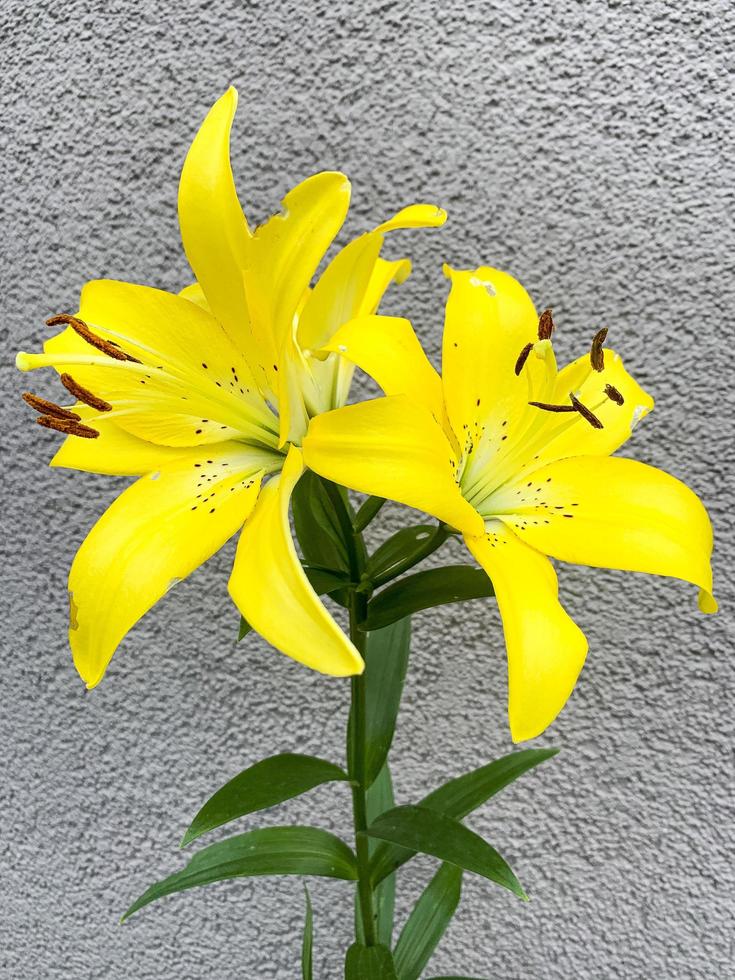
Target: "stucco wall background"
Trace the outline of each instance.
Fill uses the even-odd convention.
[[[45,468],[57,439],[34,424],[18,397],[29,382],[12,371],[14,351],[40,345],[46,315],[74,307],[83,281],[105,275],[177,289],[189,280],[176,224],[176,182],[186,148],[208,106],[232,82],[241,92],[232,159],[246,213],[258,221],[273,211],[285,190],[317,168],[343,168],[354,181],[349,235],[417,199],[447,206],[451,220],[441,233],[406,234],[391,250],[414,256],[415,276],[391,297],[389,309],[411,316],[433,356],[438,353],[445,286],[439,266],[491,263],[511,269],[556,316],[563,359],[578,355],[601,324],[658,404],[625,451],[682,477],[702,495],[715,521],[718,618],[697,614],[695,590],[680,583],[584,569],[561,569],[562,595],[591,640],[588,664],[568,707],[540,743],[562,746],[561,755],[505,792],[470,821],[509,858],[533,899],[527,906],[479,879],[466,878],[463,904],[430,971],[502,978],[722,978],[733,971],[732,768],[732,522],[733,101],[727,86],[735,18],[728,2],[337,2],[23,2],[2,0],[2,346],[3,534],[1,863],[0,976],[9,978],[296,978],[304,895],[294,879],[234,882],[173,897],[120,927],[117,916],[149,882],[181,865],[176,842],[205,796],[245,765],[279,750],[341,753],[346,685],[308,673],[253,637],[236,647],[237,616],[225,593],[231,547],[171,593],[129,636],[101,687],[85,696],[66,648],[66,572],[86,531],[124,482]],[[399,802],[506,751],[504,656],[498,618],[490,601],[416,617],[413,659],[394,756]],[[339,883],[313,882],[318,977],[341,976],[339,956],[351,928],[350,888]],[[349,832],[347,801],[340,790],[322,789],[263,818],[264,823],[298,820]],[[426,880],[431,863],[416,861],[402,878],[400,916]],[[57,392],[52,378],[32,378],[34,391]],[[382,523],[387,530],[403,517],[395,507]]]

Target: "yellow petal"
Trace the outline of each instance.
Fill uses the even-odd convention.
[[[301,454],[295,447],[291,447],[281,474],[264,487],[257,505],[241,534],[229,586],[231,596],[245,618],[265,639],[282,652],[309,667],[326,674],[344,676],[362,673],[364,665],[360,654],[330,616],[309,583],[297,555],[291,536],[288,513],[292,491],[303,470]]]
[[[242,274],[246,264],[250,232],[237,195],[230,163],[229,147],[231,126],[237,105],[237,91],[231,87],[214,105],[205,118],[189,150],[181,174],[178,202],[180,228],[185,251],[191,267],[212,311],[232,339],[242,346],[247,346],[249,333],[247,310]]]
[[[410,272],[410,263],[406,260],[387,262],[378,257],[386,234],[392,230],[425,227],[439,227],[446,219],[446,212],[432,205],[410,205],[371,232],[362,235],[340,250],[330,263],[316,285],[300,316],[297,339],[303,349],[316,350],[324,346],[340,326],[359,315],[374,313],[385,291],[392,281],[402,282]]]
[[[508,275],[490,267],[459,271],[444,267],[451,281],[451,289],[446,308],[442,353],[442,373],[447,411],[455,433],[462,442],[466,433],[484,428],[487,438],[491,437],[506,422],[516,429],[516,420],[526,414],[529,397],[529,383],[524,371],[517,377],[514,368],[521,350],[528,343],[537,340],[538,319],[532,301],[521,285]],[[532,368],[536,358],[530,358],[527,367]]]
[[[409,321],[402,318],[377,315],[366,315],[352,320],[339,329],[326,346],[326,350],[339,353],[357,365],[375,380],[387,395],[406,395],[441,419],[444,411],[441,381],[438,374],[427,358]]]
[[[233,444],[189,451],[155,472],[140,478],[119,496],[91,530],[74,559],[69,578],[70,608],[70,642],[77,670],[90,689],[100,681],[118,645],[130,628],[174,585],[214,554],[240,527],[256,501],[262,474],[280,464],[274,455],[252,451]]]
[[[390,498],[430,514],[458,529],[471,534],[482,533],[482,518],[462,497],[454,478],[455,455],[441,427],[428,411],[403,396],[392,396],[352,405],[318,416],[311,421],[303,446],[305,463],[316,472],[343,485],[362,492]]]
[[[182,449],[153,444],[127,432],[111,421],[106,421],[104,413],[99,413],[85,405],[78,404],[73,407],[73,411],[80,415],[82,423],[92,426],[100,433],[97,439],[80,438],[76,436],[67,436],[51,461],[50,466],[110,475],[139,475],[157,470],[182,455]]]
[[[456,437],[471,459],[463,478],[468,487],[484,481],[483,471],[490,459],[497,465],[497,457],[522,438],[532,420],[528,405],[532,390],[556,371],[549,342],[540,343],[538,352],[527,359],[524,369],[516,376],[515,367],[519,354],[527,344],[538,340],[538,319],[531,299],[522,286],[506,273],[485,266],[472,270],[456,270],[444,267],[452,285],[447,301],[442,348],[442,376],[447,413]]]
[[[619,355],[610,349],[604,351],[604,368],[602,372],[593,371],[588,354],[579,358],[559,371],[551,401],[556,404],[569,404],[569,393],[574,393],[579,400],[594,413],[603,425],[602,429],[593,428],[582,416],[547,416],[543,439],[545,443],[538,456],[544,462],[571,456],[594,455],[610,455],[627,441],[637,425],[653,408],[653,399],[626,370]],[[611,385],[624,399],[620,406],[605,394],[606,385]]]
[[[464,536],[467,546],[492,580],[503,624],[508,660],[508,706],[511,734],[514,741],[530,739],[542,733],[558,715],[573,689],[586,657],[587,642],[582,632],[559,603],[556,573],[547,558],[521,541],[498,520],[486,524],[486,535],[477,537]]]
[[[440,227],[446,222],[447,214],[445,210],[432,204],[413,204],[404,208],[390,219],[378,226],[376,231],[386,233],[392,230],[431,227]]]
[[[294,325],[295,317],[301,306],[304,294],[309,286],[327,249],[343,223],[349,206],[350,184],[345,175],[337,172],[323,172],[306,179],[289,192],[282,201],[283,212],[273,216],[255,232],[244,275],[244,280],[254,336],[261,349],[272,387],[276,390],[274,372],[283,346]]]
[[[212,312],[200,283],[195,282],[184,288],[180,291],[178,295],[194,303],[207,312],[211,314]]]
[[[691,582],[700,588],[700,609],[713,613],[717,607],[712,595],[712,575],[710,563],[713,539],[711,523],[702,502],[686,485],[663,471],[634,460],[611,457],[577,457],[552,463],[527,476],[532,487],[525,486],[526,500],[517,496],[520,505],[517,515],[506,515],[503,519],[517,527],[523,526],[523,539],[544,553],[567,562],[668,576]]]

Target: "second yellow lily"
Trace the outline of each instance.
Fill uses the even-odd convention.
[[[539,316],[528,294],[512,277],[495,269],[483,267],[473,270],[445,270],[452,282],[446,310],[441,378],[426,358],[408,320],[362,316],[335,333],[326,348],[361,366],[381,385],[386,397],[332,411],[315,419],[303,444],[306,463],[317,472],[355,490],[391,498],[437,517],[462,533],[468,549],[492,579],[503,622],[508,659],[510,729],[514,740],[532,739],[553,721],[572,691],[586,656],[587,640],[559,602],[557,577],[549,557],[568,562],[671,576],[697,584],[701,611],[716,612],[711,575],[712,528],[705,509],[695,494],[671,475],[633,460],[611,457],[654,403],[626,371],[618,354],[603,348],[605,330],[595,336],[590,352],[557,371],[551,337],[554,324],[549,310]]]

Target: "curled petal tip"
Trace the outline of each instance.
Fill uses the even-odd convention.
[[[698,607],[701,612],[707,614],[714,614],[718,612],[718,604],[711,592],[701,589],[698,596]]]

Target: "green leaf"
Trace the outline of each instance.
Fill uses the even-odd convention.
[[[492,596],[494,592],[490,579],[483,570],[467,565],[455,565],[421,571],[406,577],[387,587],[372,598],[369,604],[367,618],[362,628],[368,630],[379,629],[415,612],[444,604]]]
[[[349,584],[349,576],[344,573],[312,566],[302,565],[303,569],[312,587],[318,595],[332,594],[342,589]],[[238,642],[252,631],[252,627],[243,615],[241,616],[239,629]]]
[[[302,980],[313,980],[313,910],[308,889],[304,886],[306,902],[306,913],[304,931],[302,946]]]
[[[558,748],[543,748],[517,751],[449,781],[423,798],[418,805],[458,820],[462,819],[475,810],[523,774],[546,760],[558,754]],[[371,862],[371,877],[376,884],[410,859],[416,852],[390,844],[382,843],[376,849]]]
[[[347,550],[338,518],[323,482],[316,474],[308,470],[303,473],[296,486],[292,498],[292,508],[296,533],[306,564],[348,573],[350,568]]]
[[[385,502],[385,498],[374,496],[370,496],[362,505],[357,512],[353,524],[356,533],[361,533],[370,523],[381,509]]]
[[[416,852],[425,853],[482,876],[509,890],[522,899],[527,901],[527,896],[511,869],[499,853],[478,835],[458,821],[421,806],[409,806],[395,808],[379,817],[365,832],[368,836],[402,846]]]
[[[197,814],[185,834],[181,846],[185,846],[203,834],[245,815],[271,807],[304,793],[324,783],[349,780],[348,775],[339,767],[328,761],[304,755],[285,753],[258,762],[237,775],[217,791],[203,806]]]
[[[397,980],[393,958],[389,949],[382,945],[367,947],[355,942],[348,950],[345,965],[345,980]]]
[[[462,870],[453,864],[443,864],[431,880],[414,907],[402,931],[394,951],[396,970],[401,980],[418,980],[423,970],[444,934],[459,903],[461,894]]]
[[[373,899],[378,942],[390,948],[392,943],[396,880],[395,875],[391,874],[382,880],[373,891]],[[387,761],[366,795],[368,825],[381,814],[394,807],[394,800],[392,782]],[[360,905],[359,890],[355,891],[355,903],[356,934],[359,941],[364,942]],[[372,855],[379,843],[369,839],[369,855]]]
[[[322,829],[303,826],[258,829],[212,844],[195,854],[183,869],[152,885],[133,903],[123,916],[123,921],[146,905],[167,895],[231,878],[270,875],[312,875],[356,881],[358,875],[355,856],[349,847],[337,837]]]
[[[436,530],[435,525],[418,525],[401,529],[386,540],[368,559],[367,568],[368,575],[372,578],[391,576],[398,573],[406,561],[419,549],[424,547],[427,540],[433,536]]]
[[[410,652],[410,619],[405,619],[384,629],[370,633],[367,639],[365,656],[366,666],[365,745],[365,773],[366,785],[370,786],[380,772],[386,760],[392,743]],[[352,726],[350,722],[350,760],[352,753]],[[354,772],[354,763],[350,761],[350,773]]]

